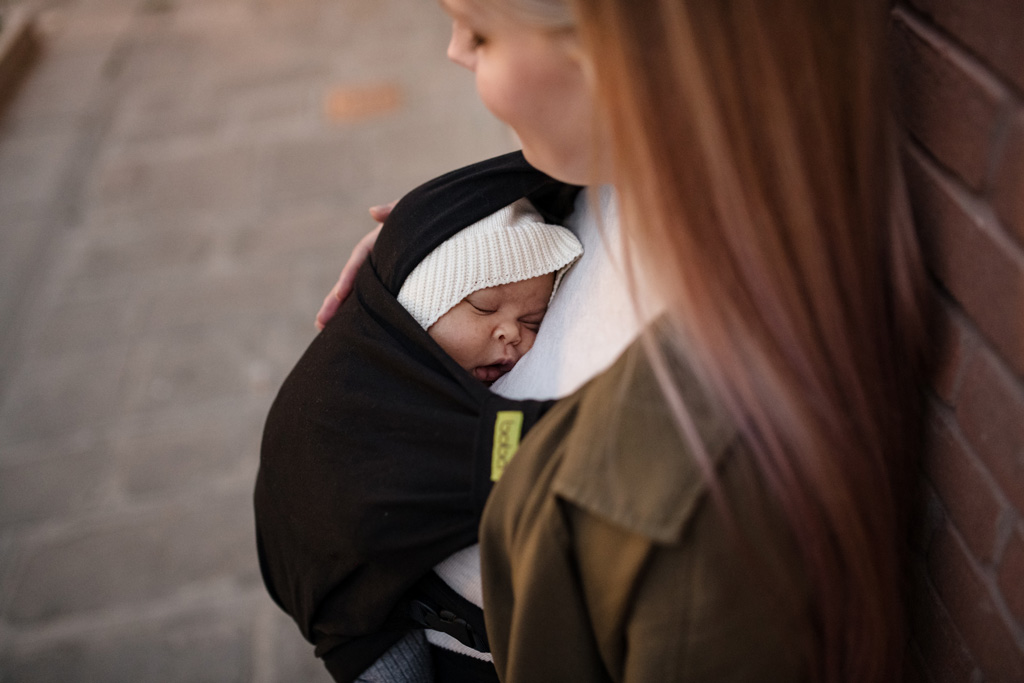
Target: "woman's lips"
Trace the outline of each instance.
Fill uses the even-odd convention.
[[[492,383],[511,370],[515,363],[510,361],[481,366],[474,368],[472,372],[473,376],[477,379],[488,384]]]

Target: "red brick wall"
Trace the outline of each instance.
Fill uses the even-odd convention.
[[[893,42],[902,120],[907,134],[906,165],[910,195],[945,327],[940,370],[934,388],[930,451],[924,465],[927,517],[920,535],[920,593],[915,604],[914,645],[918,679],[932,683],[1024,681],[1024,0],[899,0],[893,12]]]

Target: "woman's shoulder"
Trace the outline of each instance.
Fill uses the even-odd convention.
[[[680,360],[667,361],[660,378],[644,346],[658,344],[650,329],[610,369],[581,391],[576,428],[567,445],[561,467],[552,481],[552,491],[574,505],[614,523],[663,543],[676,538],[707,490],[709,469],[718,466],[737,436],[724,412],[716,406],[690,366]],[[660,382],[669,380],[678,392],[678,405],[686,411],[676,415]]]
[[[532,430],[491,496],[481,529],[482,558],[490,592],[485,597],[498,640],[537,629],[554,643],[582,620],[600,655],[567,654],[571,665],[599,661],[617,675],[629,669],[636,680],[802,681],[804,647],[807,642],[806,588],[799,559],[779,508],[765,485],[749,448],[686,362],[671,362],[668,367],[690,420],[692,439],[684,437],[641,341],[631,346],[610,369],[558,404]],[[529,666],[533,655],[520,648],[518,667]],[[506,633],[505,622],[530,621]],[[713,647],[705,637],[710,632],[722,636]],[[532,621],[534,612],[546,614],[544,624]],[[543,657],[537,671],[553,665]]]
[[[647,341],[642,337],[633,343],[611,367],[558,404],[531,432],[506,475],[511,481],[500,484],[520,491],[510,499],[526,502],[539,496],[553,495],[593,515],[660,543],[676,540],[708,490],[710,468],[720,467],[737,445],[737,433],[722,409],[716,405],[691,368],[684,361],[668,361],[664,372],[677,388],[679,403],[685,407],[684,423],[673,410],[660,384],[658,374],[644,346],[658,343],[656,337]],[[690,439],[684,436],[688,423]]]

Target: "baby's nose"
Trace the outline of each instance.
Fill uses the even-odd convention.
[[[515,345],[519,343],[521,339],[520,325],[516,322],[506,322],[499,325],[496,329],[496,334],[497,338],[505,343]]]

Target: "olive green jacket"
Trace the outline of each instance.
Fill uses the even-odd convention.
[[[530,433],[492,493],[481,526],[485,616],[495,664],[504,683],[612,681],[645,682],[808,681],[809,611],[806,584],[792,539],[745,449],[721,411],[712,406],[688,368],[672,367],[700,438],[713,465],[726,514],[711,494],[707,478],[679,430],[638,341],[614,365],[575,394],[559,402]]]

